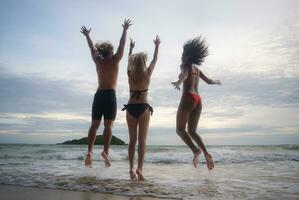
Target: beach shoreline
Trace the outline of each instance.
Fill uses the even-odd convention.
[[[216,164],[215,169],[210,173],[207,169],[204,155],[200,157],[198,169],[192,165],[192,155],[187,147],[179,146],[149,146],[145,157],[144,174],[146,181],[137,183],[130,181],[128,170],[128,155],[126,146],[116,146],[112,148],[110,153],[112,164],[111,168],[106,168],[99,151],[94,151],[94,160],[92,169],[84,167],[85,146],[77,145],[70,146],[64,145],[0,145],[0,181],[1,199],[34,199],[70,199],[74,200],[99,199],[162,199],[186,199],[191,200],[204,199],[278,199],[298,199],[299,195],[298,191],[299,179],[298,171],[299,163],[299,146],[280,145],[268,146],[213,146],[209,148]]]
[[[50,189],[30,187],[7,185],[0,184],[1,200],[41,200],[39,199],[46,200],[54,200],[58,199],[65,200],[97,200],[101,199],[110,200],[156,200],[160,198],[158,198],[143,196],[127,196],[112,194],[88,191],[84,192],[76,191],[71,191],[55,189]]]

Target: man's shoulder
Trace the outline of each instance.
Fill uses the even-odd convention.
[[[102,63],[102,59],[98,58],[100,57],[95,57],[93,60],[96,66],[103,64]]]
[[[119,63],[122,58],[122,56],[121,58],[118,54],[114,54],[112,57],[112,60],[115,62]]]

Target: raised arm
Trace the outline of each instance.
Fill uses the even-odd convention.
[[[131,56],[132,54],[133,49],[135,45],[135,43],[130,37],[130,47],[128,56]]]
[[[128,61],[127,74],[129,74],[130,70],[129,68],[130,66],[129,67],[130,57],[132,54],[133,49],[135,45],[135,43],[130,37],[130,47],[128,57]]]
[[[126,39],[127,31],[130,25],[132,25],[130,19],[125,19],[123,25],[122,23],[123,30],[121,38],[119,44],[117,51],[114,56],[117,60],[121,60],[122,56],[123,56],[124,50]]]
[[[89,35],[89,34],[91,30],[91,29],[92,28],[88,29],[84,26],[81,26],[81,33],[86,37],[89,48],[90,48],[92,58],[95,62],[96,54],[95,49],[92,41]]]
[[[208,84],[214,84],[221,85],[221,81],[219,80],[213,80],[205,76],[204,73],[203,74],[200,70],[200,78],[206,82]]]
[[[155,39],[153,40],[155,45],[155,48],[153,58],[148,68],[147,69],[147,70],[150,75],[153,71],[155,67],[158,57],[159,46],[161,42],[161,41],[158,35],[157,35]]]
[[[179,80],[175,82],[171,82],[171,83],[175,88],[176,90],[180,90],[180,86],[188,77],[188,70],[185,70],[181,65],[181,73],[179,75]]]

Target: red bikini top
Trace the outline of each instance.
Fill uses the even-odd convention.
[[[196,72],[193,72],[193,69],[192,72],[188,75],[191,76],[193,75],[200,76],[200,72],[198,68],[196,68]]]
[[[195,72],[192,70],[188,77],[188,78],[192,76],[193,75],[198,76],[200,79],[200,72],[198,68],[196,66],[196,72]],[[194,88],[197,87],[198,82],[196,79],[193,83],[194,85],[193,86]]]

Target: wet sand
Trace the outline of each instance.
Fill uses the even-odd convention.
[[[45,189],[29,187],[25,187],[6,185],[0,185],[1,200],[156,200],[157,198],[141,196],[131,197],[118,195],[101,193],[87,192],[68,191],[64,190],[49,189]]]

